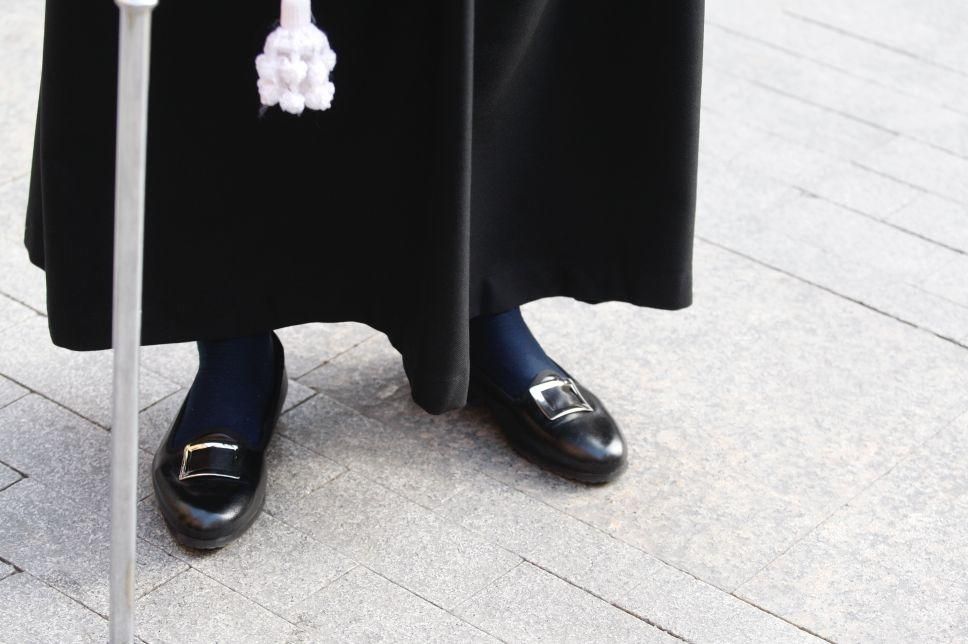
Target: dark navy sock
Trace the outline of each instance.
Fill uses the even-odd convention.
[[[273,334],[265,334],[210,341],[198,341],[199,368],[188,395],[183,415],[174,442],[184,444],[202,434],[221,429],[226,433],[250,445],[258,444],[262,431],[262,422],[267,404],[275,386]]]
[[[470,320],[470,352],[472,365],[481,369],[507,393],[511,395],[521,394],[529,387],[534,376],[543,369],[558,369],[535,338],[521,315],[520,307],[496,314],[476,316]]]

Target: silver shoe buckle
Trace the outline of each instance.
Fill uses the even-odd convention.
[[[220,472],[215,468],[208,465],[203,465],[193,468],[190,462],[193,454],[202,450],[217,449],[237,452],[238,445],[229,443],[219,442],[208,442],[189,444],[184,447],[183,454],[178,480],[183,480],[196,477],[208,476],[226,478],[238,480],[240,476],[224,472]]]
[[[569,414],[594,411],[592,407],[583,396],[576,384],[571,378],[550,378],[529,387],[529,392],[543,414],[550,420],[555,420]]]

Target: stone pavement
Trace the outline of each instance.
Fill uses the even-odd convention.
[[[629,435],[633,460],[626,476],[612,485],[590,489],[546,475],[511,454],[481,408],[430,417],[412,404],[398,357],[383,336],[360,324],[310,325],[283,330],[293,382],[272,460],[267,510],[246,537],[220,551],[204,555],[174,546],[155,510],[146,474],[152,451],[194,376],[191,345],[151,347],[144,350],[137,633],[144,642],[432,641],[437,642],[952,642],[968,640],[968,43],[968,4],[952,0],[708,0],[695,306],[679,314],[553,298],[527,305],[525,314],[551,353],[604,398]],[[21,241],[41,41],[42,3],[0,0],[4,20],[0,27],[0,392],[0,642],[103,641],[107,633],[109,353],[68,353],[49,344],[42,273],[28,264]]]

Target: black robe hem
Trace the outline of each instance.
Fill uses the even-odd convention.
[[[385,334],[391,344],[401,355],[402,363],[411,386],[411,395],[414,402],[430,414],[436,415],[466,406],[469,377],[469,365],[465,366],[460,375],[441,379],[416,374],[421,370],[408,360],[410,338],[395,324],[361,312],[335,311],[336,307],[330,313],[308,312],[286,317],[259,316],[259,311],[246,311],[245,321],[221,319],[218,324],[200,324],[193,331],[142,328],[142,346],[241,336],[308,323],[359,322]],[[635,291],[626,284],[616,280],[616,266],[608,266],[592,279],[585,265],[580,283],[562,278],[553,271],[545,274],[558,276],[558,281],[518,283],[486,284],[479,289],[481,295],[470,303],[468,318],[497,313],[548,297],[567,297],[591,305],[609,302],[622,302],[637,306],[671,311],[684,309],[692,304],[691,271],[684,271],[675,275],[648,275],[653,288]],[[76,351],[106,350],[111,348],[111,329],[96,329],[82,320],[49,314],[48,322],[51,339],[55,346]],[[26,245],[30,262],[44,270],[43,252],[31,243],[29,235]]]

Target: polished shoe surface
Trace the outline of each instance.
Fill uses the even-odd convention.
[[[211,549],[223,546],[241,535],[257,518],[264,504],[266,487],[265,454],[285,399],[288,381],[285,368],[283,347],[277,336],[273,333],[276,378],[272,394],[267,402],[259,444],[249,445],[234,437],[230,428],[216,427],[183,445],[173,444],[176,430],[185,410],[185,400],[154,457],[152,471],[153,485],[158,506],[167,525],[178,542],[192,548]]]
[[[599,399],[562,370],[543,370],[534,377],[529,388],[520,396],[510,396],[481,370],[471,368],[471,391],[474,399],[481,401],[490,408],[513,448],[527,459],[561,476],[586,483],[605,483],[618,477],[627,467],[627,447],[618,426]]]

